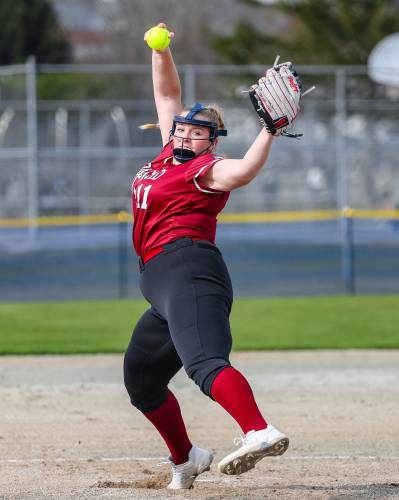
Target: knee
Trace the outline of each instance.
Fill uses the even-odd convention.
[[[229,360],[224,358],[213,358],[204,360],[186,369],[188,375],[199,387],[204,394],[211,397],[211,388],[214,381],[218,374],[225,368],[231,366]]]
[[[157,381],[155,373],[146,373],[146,364],[147,358],[145,354],[133,349],[129,349],[126,353],[124,359],[124,383],[130,398],[131,404],[139,410],[144,413],[153,411],[163,404],[167,397],[167,387],[160,386]]]

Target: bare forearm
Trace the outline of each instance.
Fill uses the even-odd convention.
[[[152,73],[154,93],[155,100],[166,98],[180,98],[181,94],[181,89],[179,77],[173,59],[170,49],[169,48],[162,52],[153,50],[152,57]]]
[[[173,123],[173,116],[182,112],[181,91],[180,81],[170,48],[169,47],[163,50],[152,50],[152,75],[155,105],[156,105],[159,126],[162,138],[162,143],[165,144],[170,140],[170,133]],[[167,29],[166,23],[159,23],[157,27]],[[174,32],[169,32],[168,36],[172,40],[174,37]],[[149,32],[147,31],[144,36],[145,41]]]
[[[241,172],[243,178],[250,181],[257,175],[266,162],[268,158],[273,140],[273,136],[268,133],[266,129],[262,129],[253,143],[244,156],[239,166],[238,167]]]

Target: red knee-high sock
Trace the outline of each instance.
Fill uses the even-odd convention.
[[[267,423],[261,414],[255,400],[251,387],[243,375],[238,371],[231,367],[227,367],[218,374],[213,383],[211,389],[211,396],[217,402],[235,419],[245,434],[251,430],[260,430],[267,427]]]
[[[168,391],[168,395],[166,401],[158,408],[151,412],[143,413],[146,417],[156,428],[164,440],[170,452],[173,461],[175,465],[185,463],[188,459],[188,455],[192,447],[192,444],[187,434],[186,428],[181,414],[180,407],[177,400],[171,391]]]

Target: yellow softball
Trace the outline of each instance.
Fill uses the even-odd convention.
[[[166,28],[162,28],[157,26],[155,26],[146,32],[146,41],[149,47],[155,50],[163,50],[168,47],[170,43],[169,32]]]

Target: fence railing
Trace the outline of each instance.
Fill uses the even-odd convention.
[[[238,213],[220,214],[218,243],[229,253],[238,286],[238,294],[253,295],[264,293],[318,293],[399,292],[399,262],[397,255],[399,244],[399,210],[361,210],[348,208],[341,210],[325,210],[308,212]],[[137,292],[129,286],[132,264],[135,260],[131,240],[132,217],[127,211],[114,214],[77,216],[43,217],[35,219],[0,219],[0,272],[3,268],[3,282],[0,286],[0,300],[6,300],[8,292],[13,300],[26,300],[30,298],[21,283],[20,273],[12,272],[14,260],[18,268],[22,265],[26,287],[33,287],[38,277],[45,281],[55,276],[55,290],[49,294],[47,285],[37,284],[36,291],[42,288],[41,299],[62,298],[72,286],[66,278],[65,269],[71,278],[76,274],[74,286],[79,288],[83,298],[90,298],[100,291],[92,284],[103,281],[105,289],[114,290],[106,297],[126,298]],[[103,261],[101,265],[95,264],[89,283],[85,282],[86,266],[90,267],[99,260]],[[270,276],[279,276],[279,283],[270,286]],[[37,265],[41,266],[41,272],[37,272]],[[248,259],[255,264],[248,266]],[[88,254],[91,260],[86,264]]]

